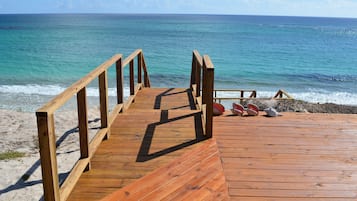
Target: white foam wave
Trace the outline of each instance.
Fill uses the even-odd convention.
[[[317,90],[312,89],[307,92],[292,92],[288,94],[292,95],[296,99],[302,100],[315,103],[332,103],[348,105],[357,105],[357,93],[341,92],[332,92],[324,90]],[[21,94],[28,95],[34,95],[55,96],[67,89],[59,85],[0,85],[0,93],[5,93],[11,95]],[[217,92],[217,97],[240,97],[240,92]],[[266,98],[269,97],[273,97],[276,93],[276,91],[257,91],[257,98],[262,97]],[[99,91],[97,87],[88,87],[87,90],[87,96],[92,97],[99,97]],[[112,97],[116,97],[116,88],[108,88],[108,95]],[[129,88],[125,87],[124,91],[124,95],[128,96],[129,92]],[[250,93],[246,92],[244,97],[249,97]]]
[[[347,105],[357,105],[357,93],[339,92],[331,92],[323,90],[322,91],[312,90],[308,92],[296,92],[288,93],[294,98],[300,100],[302,100],[314,103],[331,103]],[[257,91],[257,97],[260,98],[269,98],[273,97],[276,93],[276,91]],[[218,94],[217,92],[217,97],[240,97],[240,93],[234,92],[219,92]],[[246,92],[244,96],[245,97],[249,97],[250,93]]]
[[[66,88],[63,87],[58,85],[0,85],[0,93],[16,94],[37,95],[41,95],[54,96],[59,94],[65,90]],[[98,97],[99,95],[99,89],[95,87],[90,87],[88,88],[87,89],[87,96]],[[111,96],[116,96],[116,88],[109,88],[108,91],[108,95]],[[129,89],[126,87],[124,90],[124,94],[128,93]]]
[[[331,93],[325,92],[302,92],[298,93],[291,93],[291,94],[294,98],[310,102],[317,103],[331,103],[347,105],[357,105],[357,94],[345,92],[329,92]]]

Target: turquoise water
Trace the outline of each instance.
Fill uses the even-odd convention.
[[[33,111],[47,101],[116,53],[127,55],[137,48],[143,49],[153,86],[188,87],[192,53],[192,49],[198,49],[200,54],[209,54],[215,66],[215,88],[257,89],[260,96],[271,96],[282,87],[296,98],[316,102],[330,102],[353,105],[357,105],[357,19],[290,17],[244,16],[194,15],[81,15],[67,14],[65,15],[0,15],[0,108]],[[97,90],[94,85],[87,93],[91,96],[97,96]],[[114,86],[114,75],[110,74],[110,87]],[[110,94],[114,95],[114,89],[110,89]]]

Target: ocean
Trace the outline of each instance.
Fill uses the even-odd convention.
[[[6,109],[32,112],[116,53],[122,53],[127,56],[136,49],[142,48],[153,87],[189,87],[192,53],[195,48],[203,55],[208,53],[215,67],[215,89],[254,89],[258,91],[258,96],[273,96],[278,89],[284,89],[297,99],[322,103],[327,102],[350,105],[357,105],[357,19],[337,18],[259,16],[199,15],[171,15],[137,14],[133,15],[121,14],[59,14],[9,15],[1,14],[0,19],[0,109]],[[114,72],[109,75],[109,94],[114,97]],[[88,95],[96,99],[98,87],[93,84],[88,88]]]

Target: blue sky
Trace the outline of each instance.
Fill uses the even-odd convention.
[[[357,0],[0,0],[0,14],[9,13],[183,13],[206,14],[224,14],[255,15],[273,15],[296,16],[314,16],[337,17],[352,17],[357,18]]]

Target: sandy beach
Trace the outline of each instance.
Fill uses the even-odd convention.
[[[0,200],[6,201],[13,200],[23,201],[34,200],[41,200],[43,194],[41,169],[40,165],[38,143],[36,119],[35,113],[29,113],[4,110],[0,110],[0,137],[1,135],[0,147],[1,153],[9,151],[16,151],[25,153],[24,157],[8,160],[0,160],[0,193]],[[79,157],[79,147],[76,111],[63,111],[55,113],[56,134],[58,147],[57,149],[58,171],[61,179],[65,178]],[[89,116],[90,138],[94,135],[98,126],[100,125],[100,121],[96,121],[97,116],[99,116],[98,110],[94,109],[89,109]]]

